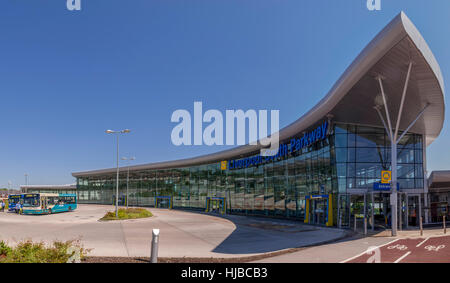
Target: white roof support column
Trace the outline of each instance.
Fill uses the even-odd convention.
[[[400,123],[402,113],[407,89],[408,87],[412,65],[413,64],[411,60],[408,67],[408,70],[406,80],[405,82],[401,100],[399,111],[396,124],[394,138],[397,139],[398,130]]]
[[[397,147],[398,143],[418,120],[423,114],[430,104],[428,102],[425,107],[420,111],[416,117],[403,132],[399,138],[398,133],[404,105],[412,68],[413,62],[410,60],[406,78],[404,85],[396,123],[395,132],[393,130],[388,108],[381,75],[379,75],[375,78],[378,80],[386,114],[387,125],[380,110],[380,106],[375,106],[374,108],[377,112],[389,136],[391,143],[391,168],[392,172],[391,189],[391,213],[392,219],[391,223],[392,231],[392,236],[397,236],[397,222],[398,218],[397,211]]]
[[[375,106],[374,108],[377,112],[384,126],[386,131],[388,134],[390,140],[392,140],[391,132],[390,132],[388,127],[386,123],[384,118],[381,113],[380,108],[379,106]]]
[[[393,135],[392,126],[387,104],[386,98],[383,85],[381,76],[379,75],[377,78],[380,88],[383,101],[383,103],[385,110],[388,124],[389,128],[390,138],[391,136],[391,142],[395,142],[395,138]]]
[[[417,121],[422,115],[429,106],[431,104],[427,103],[425,107],[419,112],[415,119],[411,122],[407,128],[398,139],[399,142],[403,137],[409,130]]]

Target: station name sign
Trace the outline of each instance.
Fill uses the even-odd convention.
[[[224,170],[229,169],[229,170],[246,168],[263,164],[288,156],[290,154],[301,151],[303,148],[311,145],[326,138],[328,134],[328,129],[329,125],[328,121],[324,121],[322,124],[313,130],[305,133],[301,138],[295,138],[291,139],[289,143],[281,144],[276,155],[269,156],[265,156],[259,155],[241,159],[234,160],[229,160],[226,165],[224,160],[221,164],[221,169]]]
[[[378,183],[373,183],[373,190],[376,191],[391,191],[391,184],[380,183],[376,182]],[[397,183],[397,191],[399,191],[399,183]]]

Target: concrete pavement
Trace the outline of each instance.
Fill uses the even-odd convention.
[[[78,210],[68,213],[45,215],[20,215],[8,213],[0,213],[0,239],[4,240],[11,244],[27,239],[49,243],[55,240],[70,240],[79,238],[85,248],[92,249],[89,256],[113,256],[136,257],[149,256],[150,252],[151,232],[153,228],[161,229],[160,238],[159,257],[175,257],[230,258],[245,257],[327,242],[344,237],[347,232],[336,228],[315,227],[294,221],[230,215],[220,217],[209,214],[172,210],[149,208],[155,216],[150,218],[107,222],[98,221],[106,212],[114,210],[114,206],[92,205],[79,205]]]

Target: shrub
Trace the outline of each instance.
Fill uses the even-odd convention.
[[[12,249],[3,241],[1,241],[0,244],[0,255],[1,257],[8,256],[6,255],[12,251]]]
[[[146,209],[142,208],[127,208],[129,209],[120,208],[118,211],[118,218],[116,218],[115,213],[115,211],[109,212],[106,213],[105,216],[100,219],[101,220],[108,220],[127,219],[131,219],[144,218],[151,217],[153,216],[151,212]]]
[[[84,258],[89,251],[81,246],[80,241],[73,240],[64,242],[60,241],[56,241],[51,245],[47,246],[42,242],[35,243],[29,240],[18,243],[20,244],[14,247],[10,247],[3,242],[0,242],[0,262],[3,263],[67,263],[73,256],[77,257],[79,255],[80,260]]]

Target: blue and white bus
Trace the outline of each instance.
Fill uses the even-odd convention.
[[[22,195],[20,194],[12,194],[8,196],[8,211],[12,212],[16,212],[16,205],[21,201]]]
[[[64,194],[42,193],[29,193],[25,194],[22,194],[22,214],[48,214],[74,211],[77,207],[77,198],[76,194]]]

